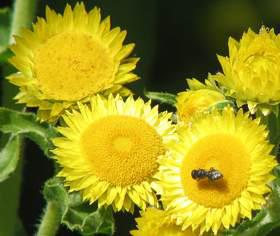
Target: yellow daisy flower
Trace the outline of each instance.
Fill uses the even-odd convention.
[[[144,212],[143,212],[142,216],[136,219],[137,225],[138,230],[133,230],[130,232],[132,236],[197,236],[198,234],[193,232],[190,228],[184,231],[182,231],[181,227],[178,226],[173,222],[165,211],[153,208],[149,208]]]
[[[170,120],[171,114],[166,112],[158,113],[158,107],[151,108],[150,102],[146,103],[140,98],[135,101],[131,96],[124,102],[120,96],[115,97],[111,96],[107,99],[97,96],[91,99],[91,106],[78,103],[79,111],[74,110],[63,116],[67,127],[59,127],[58,130],[63,136],[52,140],[57,149],[54,150],[55,158],[62,168],[58,175],[65,178],[65,185],[69,187],[70,191],[81,191],[84,200],[89,200],[90,203],[97,201],[99,206],[106,206],[111,205],[115,211],[125,210],[133,213],[134,203],[142,209],[145,209],[147,205],[158,206],[156,194],[153,191],[151,186],[154,180],[154,176],[158,170],[158,158],[166,154],[165,145],[176,137],[173,126]]]
[[[15,36],[15,44],[10,47],[15,55],[10,61],[20,72],[8,77],[9,81],[19,87],[20,91],[16,97],[19,103],[24,103],[29,107],[38,107],[38,115],[41,120],[54,121],[60,116],[65,109],[70,107],[78,101],[85,102],[89,100],[92,95],[100,92],[109,93],[113,93],[117,92],[123,95],[127,95],[131,92],[122,85],[139,79],[132,71],[136,66],[138,58],[127,58],[134,48],[134,44],[122,45],[126,35],[126,31],[122,31],[117,27],[111,30],[109,17],[101,21],[100,9],[96,8],[87,13],[83,3],[77,3],[73,11],[68,4],[64,11],[63,16],[46,7],[46,20],[40,17],[33,26],[33,30],[23,29],[20,36]]]
[[[272,147],[267,140],[268,133],[263,125],[260,125],[259,119],[255,120],[251,120],[247,114],[243,114],[241,110],[235,115],[233,110],[229,108],[225,108],[222,112],[215,110],[206,117],[202,116],[193,121],[191,127],[179,127],[179,131],[180,141],[170,146],[172,158],[159,160],[161,165],[159,174],[156,176],[162,189],[162,198],[163,202],[173,219],[176,219],[176,224],[181,225],[183,230],[191,226],[193,230],[200,229],[200,234],[211,231],[215,234],[222,228],[229,229],[230,226],[234,226],[243,218],[247,218],[251,219],[253,210],[260,209],[266,201],[264,195],[270,192],[268,184],[273,178],[271,171],[277,165],[274,157],[270,155]],[[199,180],[197,173],[200,168],[208,174]],[[213,175],[213,169],[215,170],[216,176]]]
[[[186,91],[178,93],[176,106],[177,110],[178,120],[187,123],[197,114],[209,111],[209,107],[210,108],[214,106],[218,103],[224,102],[226,98],[222,93],[213,88],[203,84],[195,79],[187,80],[188,85],[190,89]],[[206,82],[210,82],[208,79]]]
[[[240,106],[248,102],[249,110],[254,113],[258,107],[266,114],[272,109],[276,108],[276,104],[280,103],[280,68],[279,64],[280,58],[280,36],[275,34],[273,29],[268,30],[263,26],[258,34],[249,29],[247,33],[244,33],[239,43],[232,38],[229,38],[228,46],[229,48],[229,57],[217,56],[221,64],[224,74],[221,74],[216,78],[219,83],[227,89],[227,95],[234,97]]]

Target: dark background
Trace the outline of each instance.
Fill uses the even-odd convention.
[[[206,77],[208,72],[214,73],[220,70],[216,54],[227,55],[227,40],[230,35],[239,39],[244,31],[250,27],[257,32],[262,24],[274,28],[277,33],[280,28],[280,0],[201,0],[170,1],[158,0],[89,0],[84,2],[89,10],[96,5],[101,7],[103,17],[111,14],[112,24],[128,31],[126,42],[136,42],[135,55],[141,58],[136,72],[143,78],[131,86],[139,95],[143,95],[143,90],[164,91],[176,93],[186,88],[185,78],[195,77],[202,80]],[[23,173],[22,192],[20,198],[19,214],[28,235],[33,235],[35,228],[33,224],[37,223],[45,203],[41,195],[42,184],[54,173],[52,163],[44,157],[40,150],[31,142],[27,141],[25,152],[25,158],[23,162]],[[129,230],[133,228],[135,224],[132,217],[127,214],[117,213],[117,236],[127,236]],[[72,5],[77,1],[53,0],[38,0],[37,11],[38,16],[44,16],[45,4],[62,13],[67,1]],[[8,107],[12,103],[10,99],[16,90],[2,81],[1,91],[2,103]],[[77,235],[62,228],[58,235]],[[0,0],[0,6],[12,6],[12,1],[6,1]],[[269,235],[279,235],[276,231]]]

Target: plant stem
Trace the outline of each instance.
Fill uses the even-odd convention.
[[[19,221],[18,214],[18,209],[20,194],[21,181],[23,161],[21,157],[19,157],[19,162],[17,168],[11,177],[5,181],[0,184],[0,222],[6,222],[1,224],[0,231],[0,235],[15,235],[17,227]],[[35,13],[35,7],[37,0],[14,0],[14,7],[11,26],[10,30],[9,43],[13,43],[13,35],[18,33],[21,27],[26,27],[30,25]],[[1,88],[1,104],[6,107],[14,109],[18,108],[12,101],[16,91],[12,85],[8,84],[8,81],[1,79]],[[21,137],[17,148],[21,156],[24,149],[24,141]],[[2,67],[0,77],[5,77],[10,71],[10,67]],[[20,233],[20,235],[24,235],[24,233]]]
[[[12,21],[10,36],[9,42],[12,43],[13,43],[14,39],[13,40],[13,35],[19,34],[20,28],[30,26],[34,17],[36,8],[36,0],[15,0],[14,5],[14,10],[13,14]]]
[[[61,212],[58,203],[54,202],[48,202],[43,217],[39,226],[38,232],[37,232],[36,236],[55,236],[59,228],[61,219]]]

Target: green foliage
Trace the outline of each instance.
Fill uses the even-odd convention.
[[[9,41],[10,33],[10,24],[11,12],[9,8],[4,8],[0,9],[0,46],[0,63],[2,60],[2,51],[3,53],[6,49],[7,51]]]
[[[0,155],[0,182],[2,182],[7,179],[10,175],[10,174],[14,172],[17,166],[20,154],[19,151],[20,136],[15,136],[11,135],[10,138],[3,149],[1,150]]]
[[[92,235],[99,234],[113,235],[114,231],[114,220],[111,208],[102,208],[98,209],[96,204],[90,205],[82,201],[80,194],[76,192],[69,194],[66,190],[61,182],[59,178],[53,178],[46,182],[44,189],[44,193],[45,199],[49,202],[57,202],[59,206],[61,213],[61,223],[65,225],[72,231],[77,230],[80,234],[84,236],[88,236]]]
[[[11,50],[7,48],[5,49],[1,52],[1,47],[0,49],[0,64],[2,63],[6,63],[11,56],[12,56],[12,52]]]
[[[270,195],[266,205],[262,210],[261,209],[251,221],[247,220],[242,223],[234,229],[228,230],[222,233],[223,236],[262,236],[266,235],[271,231],[276,228],[280,226],[280,169],[280,165],[274,169],[274,174],[276,178],[272,184],[272,192]]]
[[[164,104],[168,104],[174,106],[176,105],[176,95],[170,93],[164,92],[155,92],[145,91],[144,94],[146,97],[152,100],[155,100],[159,102]]]
[[[269,137],[272,144],[278,144],[280,139],[280,118],[279,111],[276,113],[270,113],[268,116],[264,117],[265,121],[266,124],[269,130]]]
[[[214,109],[221,110],[221,111],[226,107],[231,107],[235,109],[236,109],[236,107],[233,101],[229,100],[226,100],[218,102],[213,105],[209,107],[209,111],[213,110]]]
[[[4,133],[11,133],[14,135],[22,135],[25,137],[29,138],[34,142],[39,145],[39,146],[48,157],[49,155],[49,151],[52,147],[51,138],[56,136],[56,132],[52,126],[47,124],[41,124],[36,120],[36,116],[32,113],[20,112],[5,108],[0,107],[0,130]]]

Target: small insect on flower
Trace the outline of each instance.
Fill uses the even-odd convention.
[[[206,178],[211,181],[215,181],[220,179],[223,178],[223,174],[217,170],[212,167],[211,167],[209,171],[208,171],[204,169],[196,169],[192,170],[191,174],[192,178],[196,180],[200,180]]]

